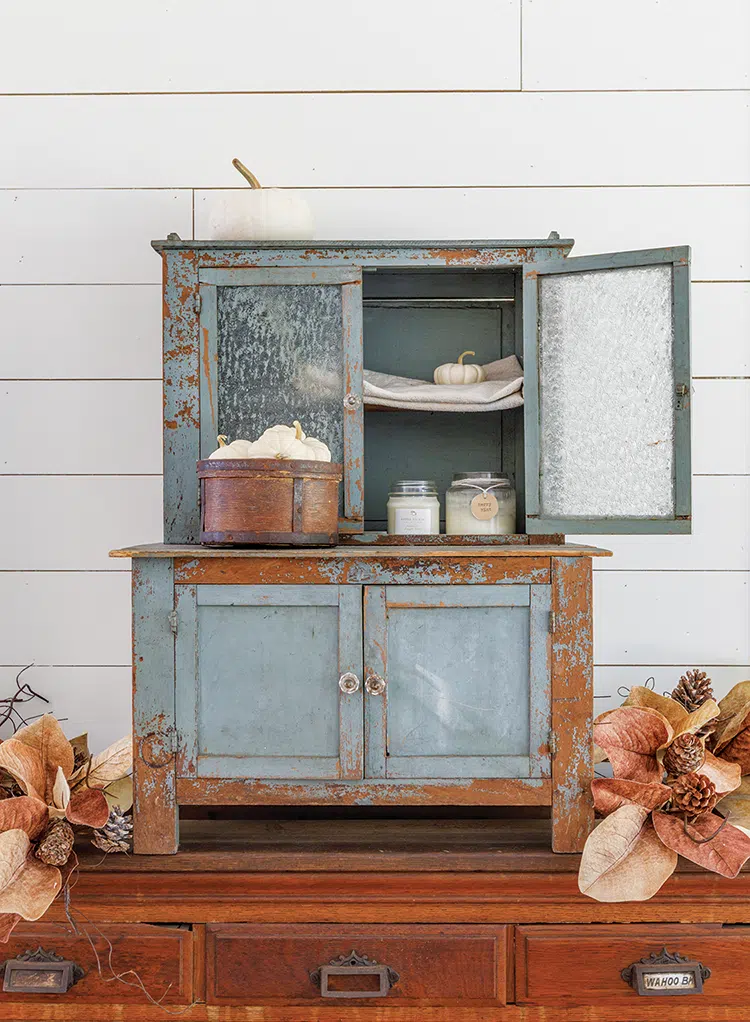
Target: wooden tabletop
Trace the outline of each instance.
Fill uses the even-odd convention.
[[[469,546],[421,546],[415,547],[375,545],[371,547],[344,544],[331,547],[218,548],[199,545],[147,544],[111,550],[110,557],[152,558],[266,558],[270,556],[286,559],[314,558],[324,560],[345,560],[360,561],[401,558],[408,560],[416,557],[498,558],[521,557],[611,557],[611,551],[584,545],[563,543],[559,544]]]

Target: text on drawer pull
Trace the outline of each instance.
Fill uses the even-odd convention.
[[[642,996],[673,996],[699,994],[703,993],[703,982],[710,977],[711,971],[701,963],[690,959],[677,952],[671,953],[664,947],[661,952],[652,954],[622,970],[621,975],[623,980],[630,985]]]

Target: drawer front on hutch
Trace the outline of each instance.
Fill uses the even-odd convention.
[[[365,590],[365,776],[384,778],[521,778],[549,776],[549,759],[546,751],[550,726],[550,585],[461,586],[395,586],[368,586]]]
[[[361,589],[357,586],[313,585],[292,586],[234,585],[177,585],[175,601],[178,625],[175,649],[176,713],[178,736],[178,773],[184,777],[349,778],[362,778]]]
[[[363,457],[362,392],[362,330],[361,267],[347,267],[235,269],[199,268],[201,341],[200,434],[201,457],[206,458],[216,447],[217,434],[254,440],[271,426],[299,420],[305,433],[329,444],[334,462],[344,463],[344,481],[340,528],[346,532],[362,528],[363,506],[361,477]]]

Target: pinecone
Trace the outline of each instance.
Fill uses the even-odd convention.
[[[677,777],[671,784],[672,791],[671,808],[673,812],[684,812],[691,818],[713,810],[718,800],[714,783],[705,775],[690,772]]]
[[[67,819],[57,818],[51,820],[43,837],[36,850],[36,857],[46,864],[57,866],[62,866],[66,864],[72,851],[74,840],[74,831]]]
[[[705,758],[704,742],[699,737],[691,733],[684,733],[676,737],[665,753],[663,764],[668,776],[675,777],[697,771],[703,765]]]
[[[713,698],[711,680],[706,673],[696,669],[686,671],[680,679],[672,694],[672,698],[681,703],[688,712],[693,712],[709,699]]]
[[[129,852],[132,839],[133,825],[132,818],[124,815],[118,805],[111,809],[108,821],[102,828],[93,832],[92,842],[95,846],[106,853]]]

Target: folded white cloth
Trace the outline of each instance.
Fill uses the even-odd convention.
[[[372,371],[364,370],[364,402],[366,406],[372,406],[430,411],[475,412],[509,409],[523,405],[523,370],[516,356],[512,355],[485,365],[487,379],[481,383],[467,384],[436,384]]]

